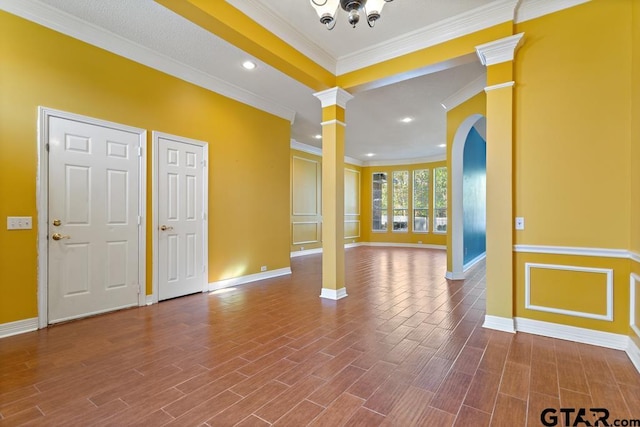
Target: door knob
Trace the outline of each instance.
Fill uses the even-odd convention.
[[[52,239],[57,241],[60,240],[65,239],[69,239],[72,237],[68,235],[63,235],[59,233],[55,233],[52,235]]]
[[[173,230],[173,227],[171,226],[162,225],[160,228],[160,230],[165,231],[169,230]]]

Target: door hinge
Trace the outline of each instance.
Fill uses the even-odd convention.
[[[142,223],[142,218],[143,217],[139,216],[137,218],[137,224],[139,227]]]
[[[47,143],[45,145],[45,149],[48,153],[50,150],[50,145],[51,144]]]
[[[141,157],[142,157],[142,147],[140,146],[138,146],[138,156]]]
[[[202,165],[205,169],[207,166],[207,160],[202,160]]]

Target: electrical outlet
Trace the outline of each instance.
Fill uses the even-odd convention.
[[[21,230],[32,229],[32,217],[7,217],[7,230]]]
[[[304,246],[300,246],[300,251],[304,251]]]
[[[263,272],[267,271],[267,266],[261,266],[261,272]]]
[[[524,230],[525,228],[525,222],[524,217],[516,217],[515,220],[515,229],[518,230]]]
[[[421,244],[422,244],[422,241],[421,240],[416,243]]]

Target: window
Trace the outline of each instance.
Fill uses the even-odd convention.
[[[393,178],[393,231],[398,232],[408,232],[408,216],[409,208],[408,204],[409,192],[409,175],[408,171],[393,171]]]
[[[388,196],[387,191],[387,173],[383,172],[381,173],[373,173],[372,190],[373,207],[372,212],[373,219],[372,226],[373,231],[386,231],[388,218],[387,207],[387,200]]]
[[[413,232],[429,232],[429,176],[429,169],[413,170]]]
[[[434,232],[446,233],[447,229],[447,168],[445,167],[434,168]]]

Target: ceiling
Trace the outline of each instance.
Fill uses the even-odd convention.
[[[292,121],[291,138],[299,143],[321,148],[321,141],[313,137],[321,132],[321,109],[319,100],[313,96],[314,91],[270,66],[253,58],[259,67],[252,71],[243,70],[240,64],[251,56],[151,0],[0,0],[1,8],[129,58],[286,118]],[[319,21],[308,0],[226,0],[325,68],[338,74],[387,58],[403,54],[428,38],[424,35],[440,28],[464,31],[491,25],[484,17],[490,16],[501,23],[513,16],[517,0],[397,0],[387,4],[375,28],[369,28],[363,20],[355,29],[348,26],[345,12],[339,11],[335,29],[329,32]],[[359,90],[347,105],[346,155],[365,164],[445,157],[446,113],[441,103],[468,85],[483,87],[485,69],[473,54],[452,64],[418,72],[413,76],[404,76],[397,82],[383,82]],[[400,122],[404,117],[412,117],[412,123]]]

